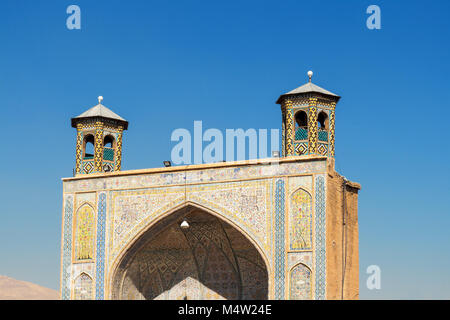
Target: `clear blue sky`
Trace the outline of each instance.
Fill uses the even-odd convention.
[[[124,138],[123,169],[158,167],[171,155],[170,133],[177,128],[193,128],[193,120],[202,120],[204,128],[281,128],[280,107],[274,103],[279,95],[304,83],[307,70],[314,70],[314,83],[342,96],[336,114],[336,157],[338,170],[348,178],[363,184],[359,200],[361,298],[450,298],[449,136],[450,98],[450,34],[450,1],[192,1],[0,1],[0,108],[2,117],[0,207],[0,274],[58,289],[59,285],[60,238],[62,195],[61,177],[71,176],[75,160],[75,131],[70,125],[70,119],[96,104],[98,95],[104,95],[104,104],[131,122]],[[382,272],[381,291],[366,290],[366,267],[373,264],[380,265]],[[382,30],[368,30],[366,8],[373,3],[381,7]],[[66,9],[72,3],[81,7],[81,30],[67,30]]]

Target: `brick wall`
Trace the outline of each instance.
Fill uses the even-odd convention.
[[[358,192],[361,187],[358,183],[347,181],[334,170],[334,159],[329,159],[327,171],[327,227],[326,231],[327,261],[327,299],[359,299],[359,262],[358,239]]]

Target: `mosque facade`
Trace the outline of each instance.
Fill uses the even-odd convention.
[[[74,177],[63,178],[61,268],[61,299],[114,299],[118,300],[165,299],[295,299],[359,299],[358,231],[357,210],[359,184],[349,181],[335,171],[335,110],[340,97],[312,83],[310,78],[310,82],[280,96],[277,102],[281,106],[282,130],[281,156],[272,158],[121,171],[122,137],[128,126],[128,122],[100,103],[71,120],[71,125],[77,130]]]

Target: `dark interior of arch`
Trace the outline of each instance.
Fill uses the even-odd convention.
[[[307,115],[305,111],[299,110],[295,115],[295,120],[298,127],[302,127],[303,128],[307,127]]]
[[[324,129],[328,129],[328,117],[326,113],[324,112],[320,112],[318,115],[317,121],[318,121],[319,128]]]
[[[268,293],[268,276],[265,262],[253,244],[237,229],[220,219],[202,210],[192,207],[185,207],[165,218],[151,228],[143,235],[137,241],[125,254],[114,275],[112,298],[129,300],[142,299],[183,299],[187,300],[198,299],[242,299],[246,300],[259,299],[267,299]],[[190,223],[187,229],[180,228],[180,224],[185,219]]]
[[[106,137],[105,135],[104,142],[104,147],[113,148],[114,139],[111,135],[107,135]]]

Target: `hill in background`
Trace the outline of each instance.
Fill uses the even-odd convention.
[[[43,287],[33,283],[19,280],[0,275],[0,300],[59,300],[59,295],[58,291],[49,288]]]

